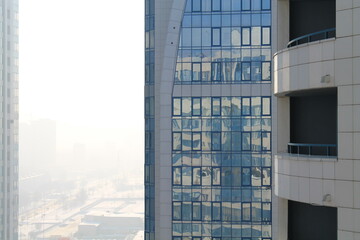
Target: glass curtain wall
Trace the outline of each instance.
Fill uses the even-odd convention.
[[[155,0],[145,0],[145,169],[144,173],[145,183],[145,240],[155,240],[155,202],[154,198],[155,194],[154,178],[155,172],[154,168],[155,154],[155,126],[154,113],[155,109],[154,102],[155,97],[154,94],[154,88],[155,74],[154,70],[155,54]]]
[[[271,217],[271,102],[270,91],[268,96],[251,96],[251,92],[246,96],[212,96],[173,97],[172,110],[172,208],[173,240],[272,240]],[[182,25],[174,83],[177,84],[258,84],[271,84],[271,44],[270,40],[271,24],[271,8],[270,0],[187,0]]]

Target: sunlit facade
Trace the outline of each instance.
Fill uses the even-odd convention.
[[[146,2],[146,33],[145,42],[146,51],[145,114],[146,127],[145,142],[146,149],[145,178],[146,193],[145,218],[145,239],[200,240],[272,240],[272,118],[271,61],[272,57],[271,40],[271,0],[191,0],[183,1],[155,0]]]
[[[275,0],[272,8],[277,10],[276,19],[277,25],[273,27],[277,41],[273,45],[275,52],[273,60],[274,92],[273,105],[276,105],[277,112],[272,116],[276,118],[277,126],[273,125],[273,133],[276,137],[276,145],[273,149],[274,168],[274,192],[278,200],[275,225],[279,226],[277,239],[308,240],[322,239],[333,240],[356,240],[360,238],[360,92],[360,2],[355,0],[325,0],[321,1],[293,0]]]
[[[1,42],[0,46],[1,50],[1,98],[1,117],[0,121],[1,145],[0,151],[1,155],[0,164],[0,190],[0,239],[18,239],[18,0],[3,0],[0,2],[1,24]]]

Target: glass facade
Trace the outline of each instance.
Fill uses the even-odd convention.
[[[155,53],[155,0],[145,0],[145,167],[144,171],[145,187],[145,240],[155,240],[155,180],[155,171],[154,167],[155,163],[155,107],[154,102],[155,96],[154,91],[155,71],[154,73]]]
[[[271,76],[271,4],[271,0],[188,0],[186,6],[183,18],[176,70],[175,79],[175,84],[210,84],[233,83],[269,83]]]
[[[173,239],[180,240],[196,239],[211,240],[259,239],[266,240],[271,239],[271,122],[270,97],[182,97],[173,99],[172,138],[172,175],[173,195],[172,199]]]
[[[169,147],[161,142],[156,145],[166,146],[161,163],[168,160],[162,169],[171,177],[171,213],[167,214],[166,207],[161,216],[167,219],[156,219],[157,224],[171,221],[171,226],[156,226],[169,232],[156,233],[156,236],[172,236],[172,240],[272,240],[272,234],[272,174],[271,140],[272,136],[271,97],[271,0],[187,0],[179,32],[179,42],[175,70],[170,79],[174,78],[174,88],[181,91],[172,91],[171,129],[166,128],[162,133],[170,133],[163,139],[172,139]],[[156,108],[157,96],[154,92],[155,72],[154,68],[155,38],[154,30],[155,0],[146,0],[145,43],[145,239],[155,240],[155,201],[162,202],[155,198],[155,162],[159,158],[155,155],[155,122],[170,117],[170,107],[165,109]],[[231,95],[211,95],[204,95],[194,95],[192,84],[201,85],[213,85],[212,89],[216,88],[215,84],[236,84],[247,84],[248,89],[261,89],[254,96],[250,91],[244,95],[232,92]],[[160,55],[171,56],[157,49]],[[155,116],[155,107],[160,114]],[[171,29],[176,30],[175,26],[171,23]],[[163,34],[162,28],[158,33]],[[171,215],[171,219],[166,218]]]
[[[245,96],[212,96],[172,97],[172,230],[173,240],[272,240],[271,171],[271,99],[269,90],[268,96],[251,96],[250,92]],[[179,84],[247,84],[258,85],[271,83],[271,0],[187,0],[182,23],[174,83]]]

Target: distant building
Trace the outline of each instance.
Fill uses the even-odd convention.
[[[121,215],[115,214],[105,214],[102,212],[91,212],[86,214],[81,223],[75,236],[79,239],[125,239],[127,235],[137,233],[143,226],[143,220],[139,217],[129,217]]]
[[[19,134],[18,129],[18,40],[18,0],[0,0],[1,25],[0,30],[1,38],[0,51],[1,57],[0,70],[0,103],[0,119],[0,184],[0,239],[9,240],[16,240],[18,237],[18,161],[18,138]]]

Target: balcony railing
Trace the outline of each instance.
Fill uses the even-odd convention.
[[[287,47],[293,47],[302,44],[311,42],[335,37],[335,28],[330,28],[332,29],[328,29],[313,33],[302,36],[292,40],[288,43]]]
[[[337,145],[335,144],[314,144],[294,143],[288,143],[288,153],[293,154],[300,154],[313,155],[332,156],[337,156]]]

